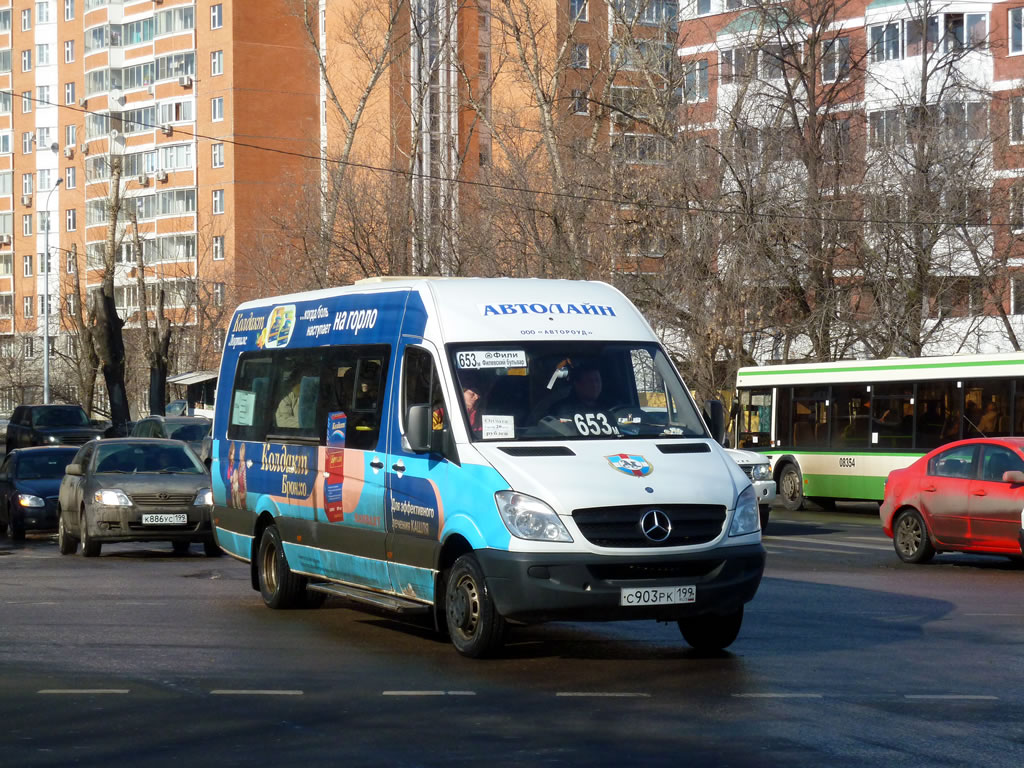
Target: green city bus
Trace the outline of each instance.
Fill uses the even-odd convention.
[[[969,437],[1024,435],[1024,353],[1013,353],[779,365],[741,368],[738,372],[733,435],[736,447],[763,452],[771,459],[779,503],[792,511],[802,507],[806,499],[829,508],[836,500],[881,501],[888,472],[910,465],[916,458],[945,443]]]

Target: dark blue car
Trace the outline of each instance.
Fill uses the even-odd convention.
[[[56,530],[58,521],[57,514],[58,491],[67,466],[79,450],[73,447],[37,447],[17,449],[10,452],[0,466],[0,532],[14,540],[24,540],[26,530]]]

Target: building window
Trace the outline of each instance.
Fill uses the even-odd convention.
[[[41,107],[49,106],[52,104],[51,99],[51,91],[50,86],[46,85],[37,86],[37,101]]]
[[[224,167],[224,144],[219,142],[211,144],[212,158],[212,168],[220,168]]]
[[[1009,52],[1012,54],[1018,54],[1024,52],[1024,8],[1014,8],[1009,11],[1010,38],[1009,45]]]
[[[70,63],[74,62],[75,58],[74,40],[69,40],[64,42],[64,59],[65,63]]]
[[[34,174],[30,173],[22,173],[22,195],[32,195],[34,191]]]
[[[33,101],[31,91],[26,91],[21,93],[21,98],[22,112],[23,114],[32,112]]]
[[[76,186],[76,167],[69,167],[65,169],[64,179],[65,177],[65,188],[70,189],[74,189]]]
[[[574,89],[572,92],[572,110],[573,114],[581,115],[585,115],[589,114],[589,99],[585,90]]]
[[[224,190],[219,189],[217,190],[213,190],[212,197],[212,210],[213,214],[224,214]]]
[[[213,292],[212,296],[213,300],[213,305],[216,307],[223,307],[225,298],[225,283],[218,282],[213,284]]]
[[[711,0],[697,0],[696,5],[697,16],[707,15],[711,13]]]
[[[211,76],[218,76],[223,74],[223,50],[219,50],[211,53]]]
[[[65,146],[70,147],[74,147],[77,142],[77,130],[75,124],[70,124],[65,126]]]
[[[721,77],[722,83],[731,83],[736,80],[749,76],[756,60],[756,49],[741,47],[722,51]]]
[[[73,208],[66,210],[66,232],[72,232],[77,230],[77,210]]]
[[[870,50],[871,62],[877,62],[902,59],[901,34],[901,26],[899,22],[891,22],[886,24],[871,26],[869,30]]]
[[[51,64],[50,49],[49,44],[38,44],[36,47],[37,66],[46,66]]]
[[[225,240],[224,236],[214,236],[212,240],[212,258],[216,261],[223,260],[225,257]]]
[[[66,251],[66,274],[73,274],[75,270],[75,261],[74,254],[70,251]]]
[[[46,23],[50,22],[50,4],[47,0],[36,3],[36,23]]]
[[[902,135],[900,113],[896,110],[883,110],[869,113],[870,144],[875,147],[892,146],[901,140]]]
[[[587,44],[577,43],[572,46],[571,52],[570,67],[578,69],[585,69],[589,68],[589,47]]]
[[[569,0],[569,13],[571,21],[582,22],[588,21],[588,0]]]
[[[64,0],[64,17],[65,21],[72,21],[75,17],[75,0]]]
[[[707,101],[709,96],[708,81],[708,59],[687,62],[683,65],[684,69],[684,96],[686,101],[690,103]]]
[[[211,6],[211,29],[220,29],[223,25],[223,11],[221,2]]]
[[[217,97],[211,100],[211,121],[222,121],[224,116],[223,105],[223,97]]]
[[[23,277],[31,277],[33,274],[33,259],[31,255],[24,255],[23,258]]]
[[[34,296],[30,295],[23,296],[23,316],[26,318],[32,318],[34,313]]]
[[[31,28],[31,9],[25,9],[21,11],[21,31],[29,31]]]
[[[33,216],[30,214],[26,214],[22,216],[23,220],[23,236],[29,236],[33,234]]]
[[[32,132],[23,132],[22,137],[22,148],[23,154],[31,154],[33,151],[34,136]]]
[[[65,105],[74,105],[76,98],[76,86],[75,82],[70,82],[65,84],[64,101]]]
[[[822,67],[822,77],[825,82],[832,82],[844,79],[850,71],[850,44],[849,37],[843,36],[824,43]]]
[[[26,72],[31,71],[32,67],[32,50],[24,50],[21,54],[21,60],[22,72]]]

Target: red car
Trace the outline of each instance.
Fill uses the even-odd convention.
[[[989,438],[965,440],[944,445],[917,460],[907,468],[893,471],[888,476],[880,515],[885,533],[894,539],[896,553],[905,563],[927,563],[937,552],[956,551],[998,554],[1020,559],[1024,553],[1024,438]]]

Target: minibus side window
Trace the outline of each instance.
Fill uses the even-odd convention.
[[[273,370],[274,385],[271,414],[271,434],[281,437],[305,440],[317,440],[323,430],[317,418],[318,405],[320,398],[320,375],[323,368],[323,354],[321,350],[297,350],[275,356]]]
[[[270,405],[270,387],[272,380],[273,358],[265,352],[252,355],[242,355],[237,368],[232,394],[232,402],[227,437],[231,440],[240,440],[262,442],[266,436],[266,418]]]
[[[332,349],[327,357],[326,370],[335,375],[325,374],[323,378],[325,409],[320,422],[326,423],[327,413],[343,411],[347,416],[346,447],[361,450],[373,450],[377,447],[386,383],[386,375],[390,350],[386,347],[347,347]]]
[[[433,452],[441,452],[444,441],[444,436],[448,431],[451,415],[445,407],[440,381],[430,353],[425,349],[414,347],[407,347],[405,354],[403,368],[403,424],[407,424],[410,407],[417,405],[430,405],[432,413],[433,433],[430,447]]]

